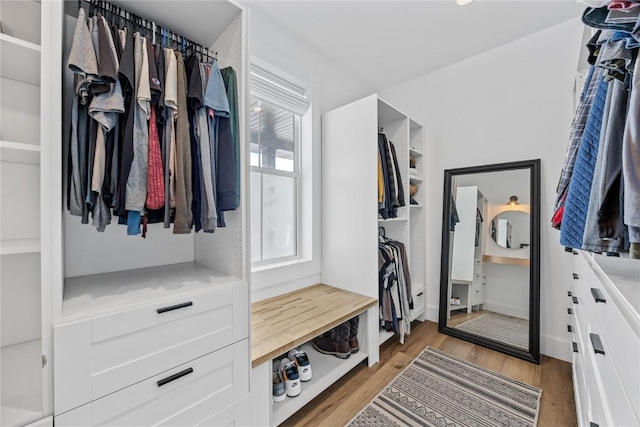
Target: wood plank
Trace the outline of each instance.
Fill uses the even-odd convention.
[[[365,311],[377,303],[377,299],[322,284],[319,284],[261,301],[252,304],[252,367],[257,366],[289,350],[310,340],[328,330]]]
[[[362,363],[282,424],[282,426],[338,426],[345,425],[428,346],[434,347],[484,367],[539,387],[543,389],[538,427],[565,426],[577,426],[571,374],[571,365],[562,361],[543,356],[541,364],[537,365],[439,333],[437,323],[427,321],[422,323],[413,321],[411,334],[407,336],[404,346],[395,340],[389,340],[380,349],[380,362],[369,369]]]
[[[543,389],[538,425],[540,427],[555,426],[578,427],[574,398],[573,385],[571,381],[572,373],[571,364],[563,361],[545,356],[542,356],[541,360],[540,379],[540,383],[539,387]]]

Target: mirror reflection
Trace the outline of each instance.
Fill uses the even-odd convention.
[[[524,169],[456,175],[452,177],[451,190],[452,202],[451,207],[450,242],[447,321],[446,326],[518,349],[529,350],[529,305],[530,285],[529,281],[530,207],[530,169]]]
[[[493,241],[503,248],[510,249],[522,249],[529,246],[530,232],[530,221],[528,212],[515,211],[505,211],[495,216],[491,222],[490,234]]]

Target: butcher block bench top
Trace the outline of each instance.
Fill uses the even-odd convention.
[[[291,349],[309,341],[324,332],[367,310],[378,302],[376,298],[369,297],[323,284],[318,284],[261,301],[252,304],[252,366],[255,367],[276,357]]]

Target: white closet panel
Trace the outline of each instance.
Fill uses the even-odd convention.
[[[24,83],[4,77],[0,79],[0,108],[2,112],[0,116],[0,140],[7,141],[38,145],[40,141],[40,90],[39,86]],[[2,60],[5,60],[3,52]]]
[[[371,264],[371,260],[377,260],[377,186],[377,152],[376,148],[378,121],[378,100],[376,94],[327,113],[323,116],[323,148],[322,152],[323,176],[322,189],[323,193],[322,216],[323,241],[322,254],[322,279],[323,283],[372,297],[378,298],[378,272]],[[355,159],[362,167],[356,167]]]
[[[39,340],[41,336],[40,291],[40,253],[27,253],[25,254],[2,255],[0,259],[1,265],[0,273],[1,291],[0,299],[1,305],[1,348],[34,340]]]
[[[36,239],[40,237],[40,170],[38,165],[7,162],[1,162],[0,167],[0,198],[1,202],[0,217],[1,237],[3,241],[18,239]]]

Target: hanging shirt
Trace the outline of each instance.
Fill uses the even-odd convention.
[[[192,213],[191,209],[192,199],[192,175],[191,163],[192,165],[189,130],[189,125],[187,111],[187,82],[183,58],[181,52],[176,52],[177,72],[177,83],[178,111],[176,123],[176,208],[173,234],[187,234],[191,232],[192,224]]]

